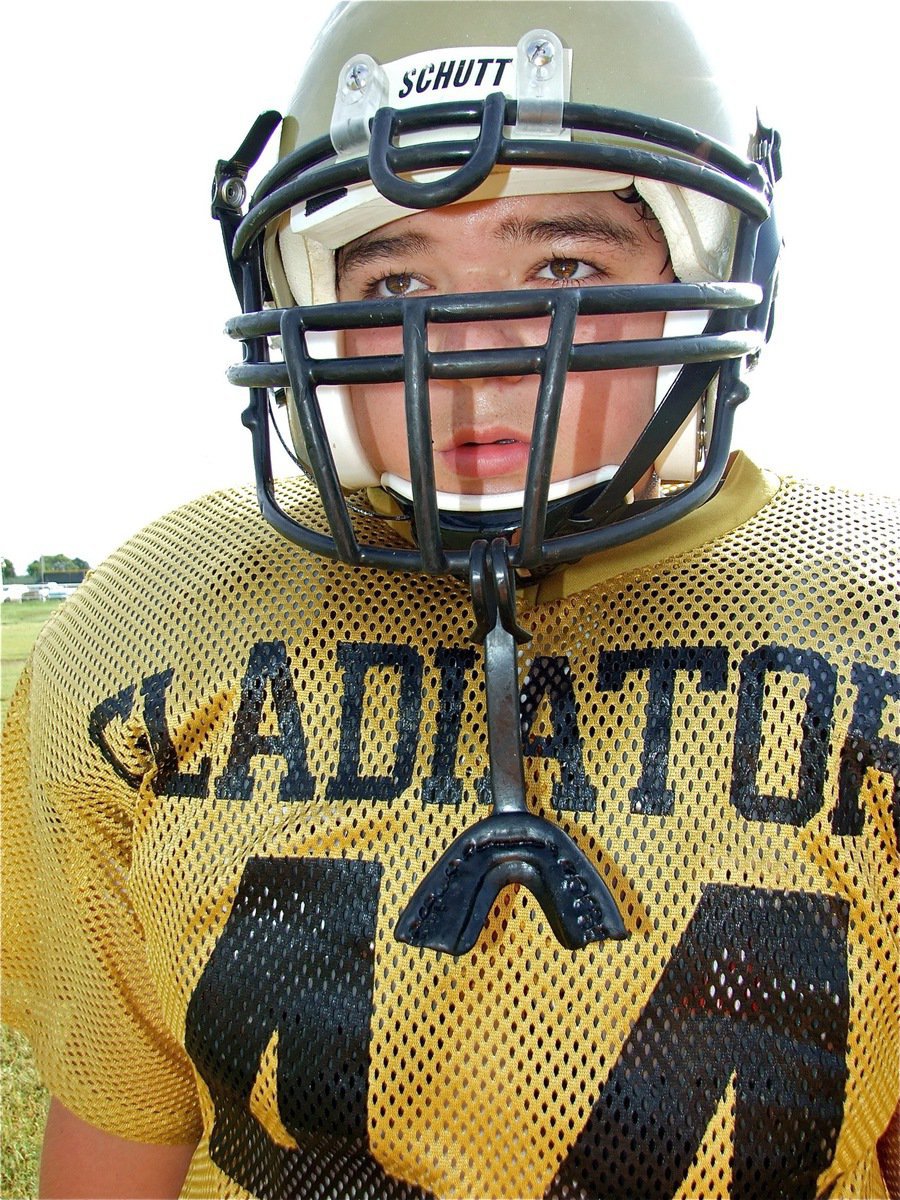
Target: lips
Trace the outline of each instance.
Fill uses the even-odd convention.
[[[512,475],[520,479],[524,478],[531,442],[517,431],[503,429],[481,430],[483,431],[463,430],[456,431],[453,445],[436,453],[436,461],[459,478],[476,479],[488,479]]]

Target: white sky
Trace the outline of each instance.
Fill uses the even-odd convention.
[[[258,111],[287,106],[313,33],[309,3],[268,0],[259,6],[204,0],[158,0],[151,6],[51,1],[16,6],[4,22],[8,61],[2,71],[5,175],[3,269],[5,409],[0,502],[0,553],[21,570],[40,553],[79,555],[95,565],[135,529],[183,501],[212,488],[251,481],[250,437],[239,421],[246,395],[223,378],[236,348],[220,331],[236,309],[217,227],[209,216],[209,187],[215,160],[233,154]],[[767,465],[850,486],[900,493],[896,460],[898,425],[893,353],[898,334],[883,296],[897,275],[897,240],[879,152],[892,149],[896,86],[896,17],[879,2],[829,9],[796,1],[695,0],[723,41],[736,36],[734,59],[762,78],[767,112],[783,131],[786,176],[780,199],[782,231],[788,244],[776,339],[765,354],[751,399],[739,415],[736,440]]]

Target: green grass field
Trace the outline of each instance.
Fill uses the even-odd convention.
[[[27,601],[19,603],[7,603],[0,606],[0,638],[2,642],[2,654],[0,658],[0,705],[4,719],[9,700],[32,645],[41,626],[65,601]]]
[[[40,1148],[48,1098],[35,1072],[32,1055],[27,1043],[17,1032],[1,1027],[0,1032],[0,1094],[2,1098],[2,1133],[0,1137],[0,1195],[5,1200],[29,1200],[36,1196]]]
[[[36,1195],[40,1143],[46,1112],[47,1096],[37,1077],[29,1047],[20,1034],[3,1027],[0,1045],[0,1101],[2,1105],[2,1122],[0,1126],[0,1196],[5,1200],[29,1200]],[[5,603],[0,608],[0,703],[4,716],[17,679],[40,627],[64,601],[48,602]]]

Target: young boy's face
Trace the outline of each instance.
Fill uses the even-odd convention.
[[[338,298],[342,300],[583,285],[659,283],[674,279],[663,235],[653,218],[643,219],[638,206],[607,193],[506,198],[427,211],[394,221],[344,247],[338,254]],[[437,489],[454,493],[491,495],[523,488],[539,379],[533,376],[431,381],[433,441]],[[656,369],[571,374],[567,383],[553,467],[553,480],[570,478],[622,460],[653,411]],[[351,393],[354,415],[364,447],[377,470],[410,478],[402,383],[353,386]],[[430,325],[429,348],[436,351],[542,345],[547,337],[549,318]],[[575,338],[580,342],[661,337],[663,313],[580,317]],[[374,355],[400,352],[400,332],[395,329],[350,331],[346,335],[347,355]]]

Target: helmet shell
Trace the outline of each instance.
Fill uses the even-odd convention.
[[[315,42],[284,121],[280,153],[286,155],[304,143],[328,133],[339,70],[355,53],[366,52],[381,64],[427,49],[470,46],[513,46],[529,29],[548,28],[558,35],[565,47],[572,49],[571,101],[653,115],[698,130],[745,156],[755,125],[755,110],[736,96],[736,89],[713,63],[679,5],[655,0],[529,0],[354,0],[335,9]],[[427,99],[453,98],[451,93]]]

